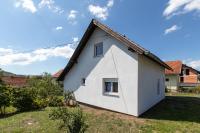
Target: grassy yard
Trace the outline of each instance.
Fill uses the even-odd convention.
[[[93,109],[86,107],[82,107],[87,116],[89,127],[87,131],[89,133],[107,133],[112,132],[116,133],[143,132],[147,133],[172,132],[178,133],[183,132],[200,132],[200,96],[192,94],[167,94],[166,99],[147,112],[139,118],[132,117],[116,113],[100,110]],[[55,121],[49,120],[48,115],[50,112],[51,108],[47,108],[42,111],[38,111],[28,112],[10,115],[4,118],[0,118],[0,132],[7,133],[13,132],[16,133],[26,132],[43,133],[41,132],[50,133],[59,133],[65,131],[58,129],[60,121]]]

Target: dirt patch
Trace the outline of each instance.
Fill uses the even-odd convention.
[[[38,124],[38,122],[32,118],[26,118],[28,119],[24,119],[22,122],[23,125],[26,126],[34,126]]]
[[[133,121],[138,124],[141,125],[141,124],[145,124],[145,119],[139,118],[133,116],[120,113],[111,111],[104,109],[96,107],[84,105],[82,104],[80,104],[80,106],[83,110],[84,111],[88,113],[91,113],[98,116],[104,115],[113,117],[113,118],[125,120],[132,121],[133,123]]]

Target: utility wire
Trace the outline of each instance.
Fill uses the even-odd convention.
[[[41,48],[37,48],[40,49],[49,49],[59,47],[70,45],[74,45],[78,43],[79,42],[70,42],[68,43],[61,44],[50,46],[45,47]],[[32,52],[38,49],[30,49],[32,50],[18,51],[14,51],[13,54],[22,53],[27,53]]]

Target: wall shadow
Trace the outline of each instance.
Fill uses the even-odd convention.
[[[141,118],[150,119],[164,120],[181,121],[193,122],[200,123],[200,98],[196,97],[192,97],[174,96],[166,96],[166,98],[158,104],[146,112],[142,115],[141,114]]]

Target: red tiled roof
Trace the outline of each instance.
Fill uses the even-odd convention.
[[[54,78],[58,78],[63,71],[63,69],[60,70],[51,76]]]
[[[23,87],[27,85],[27,77],[23,76],[4,76],[0,78],[4,81],[2,82],[5,82],[6,85],[8,85],[16,87]]]
[[[168,62],[164,62],[173,69],[173,71],[171,70],[165,69],[165,74],[181,74],[182,65],[183,65],[182,61],[166,61]]]

